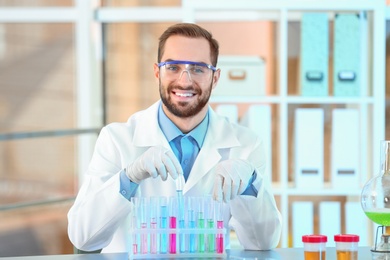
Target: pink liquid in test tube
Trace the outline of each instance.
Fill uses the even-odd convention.
[[[218,231],[221,231],[221,229],[224,229],[224,223],[223,218],[224,220],[223,208],[224,210],[223,202],[219,201],[216,201],[215,204],[215,211],[216,215],[217,227]],[[220,254],[222,254],[224,251],[224,234],[222,233],[218,233],[216,236],[216,252]]]
[[[148,248],[147,235],[146,233],[142,233],[141,236],[141,253],[143,254],[147,254],[148,252]],[[142,229],[146,229],[147,228],[147,224],[145,223],[141,223],[141,227]]]
[[[156,230],[158,225],[157,221],[158,217],[159,202],[158,204],[159,198],[157,197],[151,197],[150,200],[150,210],[149,219],[151,232],[150,233],[150,253],[153,254],[157,254],[157,243],[158,237],[157,232]]]
[[[225,235],[221,234],[217,234],[216,237],[216,249],[217,253],[223,253],[224,249],[224,243],[223,238],[224,240],[223,236]],[[219,220],[221,221],[217,221],[217,228],[219,229],[223,229],[223,221]]]
[[[152,254],[156,254],[157,252],[157,234],[155,233],[151,233],[150,237],[151,243],[150,248],[151,246],[150,250]],[[151,227],[151,229],[156,229],[157,227],[157,221],[156,223],[155,221],[150,223]]]
[[[172,254],[176,254],[176,235],[175,233],[171,233],[170,235],[169,233],[169,252]],[[176,227],[176,217],[172,216],[170,217],[169,218],[169,227],[173,229],[177,228]]]

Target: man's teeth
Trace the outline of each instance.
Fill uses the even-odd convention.
[[[190,97],[194,95],[191,93],[176,93],[178,92],[174,93],[178,96],[183,97]]]

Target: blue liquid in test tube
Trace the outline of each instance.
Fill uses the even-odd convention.
[[[177,190],[178,208],[178,222],[180,230],[185,228],[185,207],[184,198],[182,192],[182,190]],[[186,248],[185,241],[185,235],[184,233],[180,233],[179,236],[179,251],[181,252],[185,252]]]
[[[161,229],[167,229],[168,225],[168,209],[167,202],[166,198],[162,197],[160,201],[160,227]],[[162,231],[160,235],[160,253],[167,253],[168,244],[167,233],[163,232],[165,231],[163,230]]]

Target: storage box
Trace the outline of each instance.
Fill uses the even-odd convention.
[[[262,58],[255,56],[226,56],[220,55],[217,68],[221,69],[221,75],[218,84],[211,94],[214,96],[248,96],[259,95],[257,96],[265,95],[265,84],[266,80],[265,71],[265,62]]]

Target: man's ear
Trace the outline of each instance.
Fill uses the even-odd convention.
[[[154,75],[158,82],[160,74],[159,72],[159,68],[157,64],[158,63],[154,63]]]
[[[217,69],[213,74],[213,75],[212,89],[214,89],[216,87],[220,77],[220,71],[221,73],[220,69]]]

